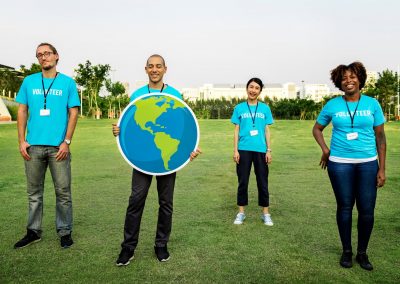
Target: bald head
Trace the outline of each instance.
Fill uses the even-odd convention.
[[[165,61],[163,57],[161,55],[157,54],[154,54],[152,55],[147,59],[146,66],[149,64],[149,60],[152,58],[160,58],[162,62],[162,63],[165,67]]]

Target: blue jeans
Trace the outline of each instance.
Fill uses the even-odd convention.
[[[338,228],[342,244],[343,250],[352,250],[351,240],[352,218],[352,210],[355,202],[358,210],[358,222],[357,226],[358,232],[358,243],[357,252],[366,252],[373,227],[374,221],[374,212],[377,194],[377,181],[378,163],[376,159],[375,161],[353,164],[344,163],[328,162],[328,172],[335,195],[337,203],[337,213],[336,215]]]
[[[62,236],[70,234],[72,230],[72,224],[73,220],[72,213],[71,182],[71,154],[68,155],[67,159],[60,161],[56,161],[56,155],[58,151],[58,147],[48,146],[32,146],[28,148],[28,153],[32,159],[25,161],[25,171],[27,179],[27,189],[29,204],[29,211],[27,228],[34,231],[40,236],[42,231],[43,203],[43,197],[45,176],[47,168],[49,166],[52,177],[55,190],[56,200],[56,229],[59,235]]]

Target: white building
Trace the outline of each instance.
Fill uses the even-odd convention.
[[[182,96],[186,99],[193,102],[194,101],[202,99],[200,97],[200,95],[199,88],[183,88],[181,92]]]
[[[323,100],[323,97],[327,97],[330,96],[330,89],[327,84],[305,84],[304,87],[304,91],[300,91],[300,98],[305,99],[310,99],[316,102],[319,102]]]
[[[223,97],[229,100],[232,98],[243,98],[247,97],[245,85],[233,84],[234,85],[224,84],[219,84],[215,85],[211,84],[205,84],[199,88],[182,88],[182,94],[184,98],[190,101],[203,100],[220,99]]]
[[[247,98],[246,87],[244,84],[205,84],[199,88],[182,88],[182,94],[184,98],[190,101],[202,100],[219,99],[223,97],[229,100],[232,98]],[[265,85],[259,99],[264,100],[265,96],[266,97],[279,100],[284,99],[295,99],[297,96],[296,92],[297,90],[295,83],[286,83],[284,84],[265,84]]]
[[[296,99],[297,97],[297,86],[293,83],[290,82],[288,83],[283,84],[283,98],[290,99]]]
[[[283,85],[281,84],[274,83],[270,84],[265,84],[263,90],[261,94],[261,99],[263,99],[266,97],[271,98],[269,99],[274,99],[274,98],[279,100],[284,98],[284,92]]]
[[[218,84],[214,85],[210,84],[205,84],[204,86],[199,89],[200,93],[200,98],[204,99],[205,100],[215,99],[219,99],[223,97],[229,100],[232,98],[243,98],[247,97],[247,95],[245,91],[245,86],[243,85],[238,85],[232,84],[234,85],[224,84]]]

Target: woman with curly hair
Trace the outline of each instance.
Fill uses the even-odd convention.
[[[365,67],[359,61],[348,65],[340,65],[331,71],[331,79],[337,88],[344,92],[344,95],[331,99],[324,107],[318,117],[313,129],[313,134],[322,151],[320,165],[322,169],[328,169],[328,173],[336,199],[337,205],[336,219],[343,250],[339,265],[346,268],[352,267],[352,247],[351,240],[352,218],[352,209],[356,202],[358,213],[358,242],[356,260],[363,269],[370,270],[374,269],[366,253],[374,222],[374,211],[377,194],[377,187],[383,187],[385,179],[386,140],[384,130],[385,119],[381,107],[376,99],[361,94],[360,90],[364,87],[367,75]],[[332,135],[330,149],[326,144],[322,133],[324,128],[332,121]]]

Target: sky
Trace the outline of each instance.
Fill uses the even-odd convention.
[[[147,58],[155,52],[164,56],[168,70],[163,81],[177,88],[199,87],[206,83],[219,84],[244,84],[252,77],[259,77],[266,83],[321,83],[330,84],[329,72],[338,65],[361,61],[368,70],[380,72],[386,69],[396,71],[400,62],[400,1],[396,0],[200,0],[116,0],[110,1],[96,0],[42,1],[21,0],[17,1],[4,1],[1,5],[0,31],[1,43],[0,63],[17,68],[22,64],[28,66],[36,62],[35,51],[40,42],[51,42],[57,49],[60,56],[57,70],[73,77],[78,64],[89,60],[94,64],[110,64],[112,69],[111,80],[129,82],[132,87],[135,82],[148,80],[144,70]]]

